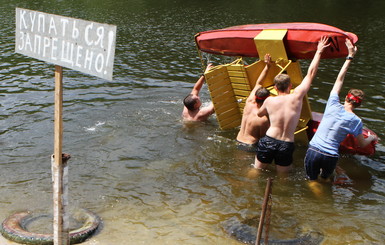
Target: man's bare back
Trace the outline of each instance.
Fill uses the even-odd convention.
[[[265,136],[266,132],[270,125],[267,116],[259,117],[257,114],[259,108],[254,104],[247,106],[245,106],[240,130],[237,137],[237,140],[243,143],[249,144],[251,145],[257,143],[261,137]]]
[[[253,145],[257,143],[259,139],[266,135],[266,131],[270,125],[269,120],[267,116],[258,116],[258,111],[262,104],[265,100],[270,94],[270,92],[262,87],[262,83],[265,79],[270,68],[271,63],[271,59],[270,54],[266,54],[264,58],[265,66],[258,78],[253,89],[250,94],[246,101],[245,107],[243,109],[243,113],[242,118],[241,127],[237,136],[237,141],[244,144]],[[258,96],[264,97],[262,98]]]
[[[267,98],[258,113],[259,116],[263,116],[268,115],[270,120],[270,127],[266,133],[266,135],[278,140],[289,142],[294,142],[294,133],[297,126],[301,111],[304,97],[307,93],[316,75],[320,61],[321,55],[324,49],[329,46],[327,37],[322,37],[318,44],[317,51],[308,69],[307,74],[299,85],[291,92],[292,86],[289,75],[284,74],[280,74],[275,77],[275,87],[279,96]]]
[[[304,97],[307,93],[316,75],[320,61],[322,52],[329,46],[327,37],[322,37],[318,43],[317,50],[305,76],[301,83],[291,92],[292,86],[289,75],[283,74],[279,74],[274,79],[274,87],[279,95],[266,99],[262,106],[258,112],[258,116],[268,116],[270,120],[270,126],[266,133],[266,137],[262,138],[259,142],[254,167],[257,168],[265,168],[274,160],[278,173],[287,173],[291,168],[293,152],[294,152],[294,135],[300,116]]]
[[[265,102],[267,111],[270,119],[270,126],[266,133],[269,136],[278,140],[292,142],[294,142],[294,133],[298,123],[300,117],[300,113],[302,108],[303,100],[298,94],[283,94],[285,95],[268,98]]]
[[[269,126],[269,120],[267,116],[258,116],[258,111],[264,101],[270,94],[266,89],[262,88],[261,84],[266,77],[271,64],[271,58],[269,54],[266,54],[264,58],[265,66],[258,78],[254,87],[247,99],[245,105],[243,112],[242,120],[240,130],[236,138],[239,143],[247,144],[251,146],[257,143],[261,137],[265,136],[267,130]]]

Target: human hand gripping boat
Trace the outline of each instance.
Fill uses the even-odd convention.
[[[347,57],[348,51],[345,42],[347,38],[354,44],[359,40],[355,34],[328,25],[316,23],[268,23],[266,24],[257,24],[243,25],[214,30],[200,32],[195,35],[195,41],[202,61],[202,52],[218,55],[238,57],[234,62],[217,66],[205,74],[206,79],[217,117],[218,122],[221,129],[231,129],[239,126],[241,122],[243,109],[246,100],[265,64],[262,59],[250,65],[245,65],[242,57],[262,57],[269,52],[272,60],[276,65],[270,69],[262,85],[268,89],[273,96],[278,94],[274,88],[273,79],[277,74],[286,73],[290,76],[293,87],[298,86],[303,79],[299,59],[312,59],[317,49],[318,42],[323,35],[328,37],[330,45],[322,54],[321,59],[327,59]],[[304,97],[301,114],[295,134],[295,141],[300,143],[307,144],[315,133],[322,118],[322,113],[312,112],[307,96]],[[359,147],[357,140],[349,134],[341,144],[340,154],[350,154],[371,155],[375,153],[375,141],[363,148]],[[364,127],[363,132],[364,137],[376,134],[370,130]]]

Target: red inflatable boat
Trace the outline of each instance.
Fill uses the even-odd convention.
[[[236,26],[222,29],[206,31],[196,34],[195,39],[198,49],[204,52],[228,56],[259,57],[259,55],[254,42],[254,38],[263,30],[285,29],[287,32],[284,41],[285,48],[289,59],[312,59],[317,49],[318,42],[322,36],[328,36],[332,45],[323,53],[322,58],[335,58],[346,57],[348,53],[345,43],[346,38],[350,39],[355,44],[358,40],[356,35],[328,25],[316,23],[272,23],[270,24],[253,24]]]

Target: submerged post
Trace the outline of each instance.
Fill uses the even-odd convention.
[[[63,127],[62,112],[63,90],[62,81],[63,75],[61,66],[55,65],[55,104],[54,127],[54,154],[51,158],[53,182],[53,211],[54,219],[53,223],[54,237],[54,245],[69,245],[69,227],[66,208],[68,204],[68,175],[67,160],[69,159],[68,155],[62,155],[62,145]]]
[[[264,226],[266,211],[267,213],[268,204],[271,194],[272,181],[273,179],[269,177],[267,180],[267,184],[266,186],[264,198],[262,206],[261,216],[260,217],[258,229],[257,236],[256,240],[255,245],[259,245],[260,243],[262,233],[263,229],[263,224]],[[267,244],[266,238],[265,240],[265,244]]]

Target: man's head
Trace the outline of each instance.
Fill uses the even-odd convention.
[[[197,109],[201,106],[201,102],[199,98],[199,96],[191,94],[188,94],[183,101],[184,104],[188,110],[192,111]]]
[[[289,75],[285,74],[280,74],[276,76],[275,75],[274,82],[276,88],[279,92],[283,92],[287,91],[287,90],[291,84],[291,81]]]
[[[263,87],[261,87],[257,89],[255,93],[256,98],[256,102],[259,104],[262,104],[266,98],[270,96],[270,92],[265,88]]]
[[[360,106],[364,97],[364,92],[362,90],[358,89],[350,89],[345,99],[345,101],[353,105],[354,108],[356,108]]]

